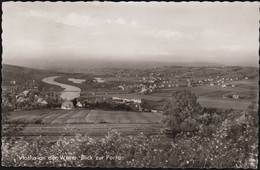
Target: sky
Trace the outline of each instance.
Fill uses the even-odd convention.
[[[143,61],[184,62],[212,62],[231,65],[249,65],[258,66],[259,30],[259,2],[243,2],[213,2],[184,2],[178,3],[170,2],[134,2],[130,3],[124,2],[43,2],[3,2],[3,8],[2,24],[3,32],[2,36],[3,56],[2,54],[3,63],[11,63],[16,60],[45,59],[51,60],[56,59],[68,60],[72,58],[81,60],[88,59],[130,60]]]

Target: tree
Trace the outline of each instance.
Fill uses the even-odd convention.
[[[198,124],[195,119],[195,117],[202,113],[203,109],[197,101],[197,96],[189,91],[187,90],[183,90],[185,91],[177,91],[173,93],[171,99],[168,103],[165,108],[165,123],[168,128],[169,126],[173,139],[176,135],[181,132],[193,132],[197,130],[197,126],[196,125]]]
[[[77,102],[78,102],[76,98],[75,97],[72,101],[75,108],[77,104]]]

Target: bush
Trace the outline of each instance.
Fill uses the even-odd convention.
[[[141,133],[136,136],[126,136],[122,137],[121,134],[111,130],[103,139],[94,139],[87,136],[77,134],[74,138],[68,139],[61,137],[55,142],[50,142],[40,136],[35,139],[36,140],[7,138],[3,137],[2,140],[2,164],[5,166],[53,166],[58,167],[62,166],[69,167],[120,167],[128,168],[131,167],[139,168],[143,167],[152,168],[167,168],[182,167],[205,168],[213,167],[218,168],[256,168],[256,165],[250,164],[248,159],[243,163],[245,152],[225,138],[217,133],[221,131],[216,131],[212,134],[215,136],[211,138],[199,136],[188,137],[184,135],[174,142],[170,139],[160,135],[157,135],[148,137]],[[32,160],[26,160],[20,159],[21,155],[35,157],[43,157],[56,156],[58,159]],[[77,158],[74,160],[65,160],[60,158],[68,156],[75,157]],[[92,157],[92,159],[86,160],[87,157]],[[99,161],[95,159],[99,157]],[[80,158],[85,158],[84,161]]]

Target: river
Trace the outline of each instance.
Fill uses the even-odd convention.
[[[61,96],[60,97],[66,101],[69,101],[80,96],[81,89],[77,87],[74,86],[61,83],[55,81],[56,77],[57,78],[61,76],[51,76],[53,77],[49,77],[42,79],[43,82],[54,85],[61,86],[59,87],[64,88],[63,92],[61,92]]]

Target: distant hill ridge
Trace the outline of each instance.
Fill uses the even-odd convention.
[[[38,60],[22,61],[13,65],[7,65],[11,66],[18,65],[21,67],[27,67],[37,69],[48,70],[52,70],[66,72],[84,72],[88,70],[94,69],[105,68],[125,68],[129,69],[134,68],[132,69],[151,68],[167,66],[172,66],[177,65],[175,66],[194,67],[202,67],[211,66],[222,67],[226,65],[216,63],[196,62],[166,62],[144,61],[126,61],[120,60],[122,61],[110,60],[63,60],[57,59],[55,60],[45,60],[41,62]]]

